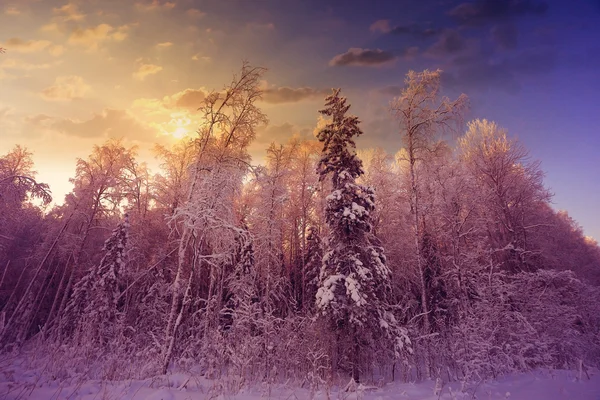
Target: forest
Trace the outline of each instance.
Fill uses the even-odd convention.
[[[92,379],[142,379],[181,369],[226,382],[239,389],[252,382],[292,382],[316,390],[329,382],[379,382],[426,380],[474,382],[541,368],[585,371],[600,366],[600,248],[565,211],[554,210],[541,164],[531,158],[526,148],[495,122],[483,119],[465,120],[470,105],[466,94],[453,99],[442,96],[441,71],[408,72],[400,96],[390,99],[389,114],[397,123],[396,139],[403,149],[393,155],[382,149],[357,150],[355,140],[363,133],[359,118],[339,88],[326,97],[312,140],[292,136],[286,144],[271,143],[264,163],[251,159],[248,148],[266,117],[257,104],[265,69],[245,63],[229,84],[208,94],[198,107],[203,123],[173,146],[155,145],[155,155],[162,169],[153,173],[121,139],[111,139],[94,147],[87,158],[76,160],[72,192],[52,206],[51,187],[37,180],[33,154],[19,145],[0,157],[0,350],[5,355],[35,350],[52,358],[47,368],[58,380],[77,374]]]

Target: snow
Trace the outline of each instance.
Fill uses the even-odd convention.
[[[225,377],[219,380],[210,380],[200,376],[182,372],[158,376],[142,380],[112,381],[80,380],[76,378],[61,382],[53,379],[43,372],[43,368],[32,370],[27,369],[24,359],[3,357],[0,361],[0,398],[9,400],[18,399],[45,400],[79,399],[170,400],[218,399],[255,400],[268,398],[275,399],[315,399],[412,400],[457,399],[564,400],[570,399],[583,400],[600,400],[600,372],[595,370],[588,376],[579,376],[577,371],[548,370],[507,376],[494,381],[463,385],[460,381],[447,384],[432,380],[414,383],[395,382],[377,385],[351,385],[355,390],[349,393],[343,389],[349,386],[344,382],[334,385],[323,385],[311,394],[310,388],[301,388],[299,383],[263,384],[257,383],[239,390],[229,389],[235,386],[236,378]]]
[[[360,283],[355,280],[353,276],[354,274],[349,275],[351,276],[346,277],[345,281],[346,291],[347,295],[349,295],[355,303],[357,307],[361,307],[362,305],[366,305],[366,300],[361,296],[360,291]]]
[[[334,292],[336,288],[337,282],[344,279],[343,275],[338,274],[329,276],[323,283],[321,287],[317,290],[316,299],[317,305],[322,308],[326,308],[329,304],[335,297]]]

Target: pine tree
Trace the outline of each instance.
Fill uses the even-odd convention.
[[[331,176],[332,192],[326,199],[325,219],[329,228],[320,275],[320,284],[316,296],[316,305],[320,315],[326,319],[335,334],[338,357],[337,363],[340,369],[350,371],[354,380],[358,383],[361,367],[367,348],[373,352],[393,349],[393,356],[398,357],[403,346],[409,342],[404,330],[398,326],[387,301],[390,290],[390,273],[382,247],[372,232],[371,216],[375,207],[374,189],[356,183],[356,179],[363,175],[362,163],[356,154],[354,138],[362,134],[357,117],[346,115],[350,107],[340,95],[340,89],[335,89],[332,95],[326,98],[326,108],[319,112],[332,119],[318,134],[318,138],[323,144],[322,156],[317,167],[321,182]]]
[[[80,341],[103,345],[115,335],[118,318],[117,300],[119,296],[119,276],[125,264],[125,254],[128,237],[129,223],[127,213],[125,219],[113,231],[111,235],[105,242],[103,249],[105,255],[97,266],[89,271],[75,286],[73,293],[65,311],[64,319],[78,321],[75,326],[77,328],[74,333]]]

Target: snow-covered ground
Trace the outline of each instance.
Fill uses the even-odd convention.
[[[596,371],[580,376],[576,371],[541,371],[504,377],[499,380],[461,387],[461,382],[437,386],[433,381],[415,383],[392,383],[379,387],[360,387],[352,393],[338,387],[322,387],[314,394],[308,389],[289,384],[279,384],[275,385],[257,384],[239,391],[235,389],[238,385],[235,379],[210,380],[184,373],[177,373],[141,380],[111,381],[85,380],[74,378],[68,381],[58,382],[39,370],[27,370],[23,360],[3,360],[0,364],[0,399],[33,399],[48,400],[71,399],[106,400],[128,399],[151,400],[234,399],[243,400],[266,399],[296,400],[303,399],[358,399],[371,400],[406,399],[423,400],[446,399],[496,399],[531,400],[600,400],[600,372]]]

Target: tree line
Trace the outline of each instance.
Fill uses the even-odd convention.
[[[197,109],[203,119],[194,137],[185,138],[170,147],[155,146],[162,170],[154,175],[136,157],[136,149],[113,139],[95,147],[87,159],[77,159],[72,191],[61,204],[45,210],[39,205],[51,202],[49,186],[37,182],[31,153],[19,145],[0,159],[0,346],[5,353],[35,346],[56,358],[54,375],[65,377],[73,371],[107,379],[153,376],[174,367],[194,369],[208,377],[225,378],[237,388],[248,382],[295,380],[314,388],[348,375],[356,382],[401,379],[477,380],[538,368],[582,368],[600,363],[600,249],[564,211],[554,211],[539,162],[530,159],[528,151],[494,122],[476,119],[463,126],[469,99],[463,94],[453,101],[440,95],[440,71],[408,72],[402,93],[390,103],[390,113],[398,122],[398,139],[404,147],[394,155],[379,149],[356,151],[355,139],[364,133],[339,88],[325,99],[324,122],[313,141],[292,137],[286,144],[270,144],[264,165],[254,165],[247,150],[266,116],[257,106],[264,69],[245,64],[228,85],[207,95]],[[458,138],[453,146],[447,140],[450,133]]]

